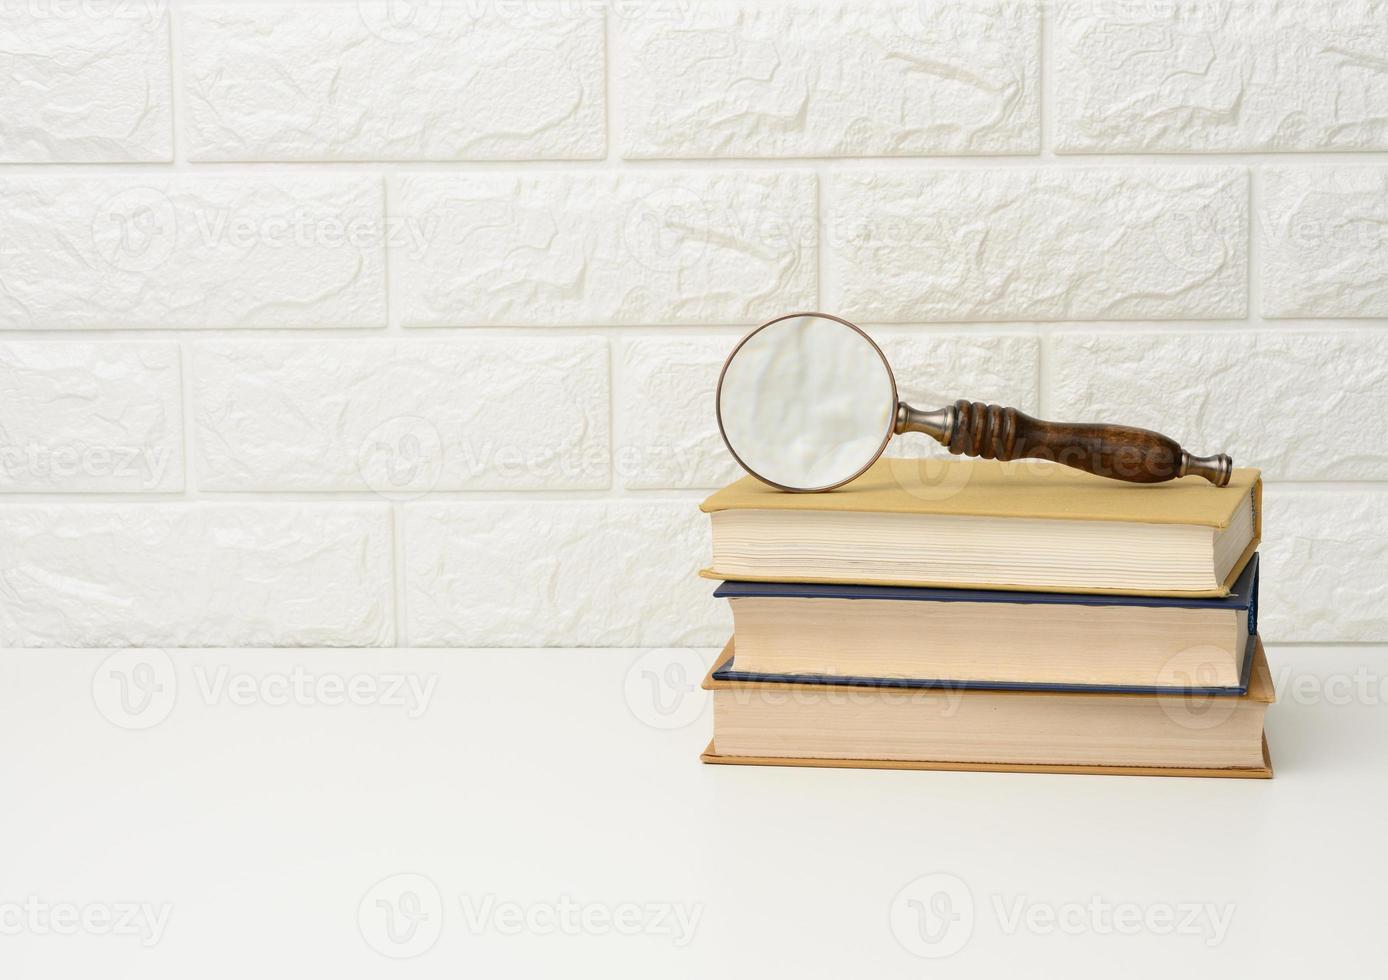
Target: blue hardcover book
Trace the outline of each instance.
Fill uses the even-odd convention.
[[[1226,597],[1188,598],[793,583],[723,582],[713,595],[730,600],[735,626],[735,655],[715,670],[714,679],[735,681],[828,682],[852,686],[1217,695],[1241,695],[1247,691],[1257,630],[1258,555],[1254,555]]]

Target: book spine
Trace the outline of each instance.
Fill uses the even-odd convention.
[[[1252,560],[1255,565],[1253,580],[1251,585],[1248,612],[1248,632],[1250,636],[1256,635],[1258,631],[1257,626],[1259,597],[1260,593],[1261,563],[1256,553]]]

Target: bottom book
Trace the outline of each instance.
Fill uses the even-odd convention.
[[[1240,696],[1089,693],[863,687],[825,683],[716,680],[711,669],[702,686],[714,696],[714,737],[701,761],[716,764],[1263,778],[1273,775],[1262,723],[1275,694],[1261,641],[1257,642],[1247,693]],[[731,639],[716,664],[725,663],[735,652]]]

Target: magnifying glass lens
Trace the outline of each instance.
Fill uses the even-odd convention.
[[[745,338],[725,365],[718,392],[718,415],[726,443],[743,467],[763,481],[783,489],[807,491],[827,489],[855,478],[881,454],[892,433],[896,403],[894,380],[882,353],[864,333],[843,321],[823,315],[798,315],[771,321]]]

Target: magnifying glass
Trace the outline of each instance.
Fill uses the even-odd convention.
[[[957,454],[999,460],[1027,458],[1047,459],[1108,478],[1137,483],[1157,483],[1189,475],[1200,476],[1219,487],[1227,485],[1233,470],[1229,455],[1192,456],[1170,438],[1145,429],[1108,424],[1047,422],[1033,418],[1013,408],[961,400],[935,411],[921,411],[899,400],[894,375],[881,349],[863,330],[842,318],[822,313],[797,313],[776,318],[755,329],[737,344],[723,366],[717,389],[717,413],[722,438],[739,464],[758,480],[778,489],[797,493],[832,490],[860,476],[880,457],[895,434],[921,431]]]

